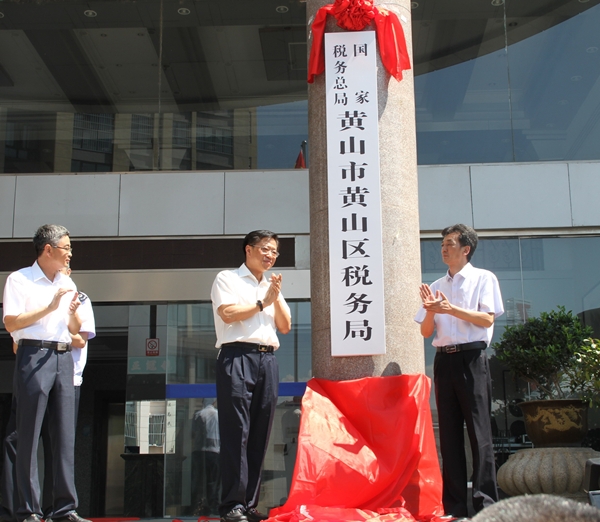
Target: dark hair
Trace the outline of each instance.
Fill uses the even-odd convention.
[[[472,518],[472,522],[559,522],[567,520],[571,522],[589,522],[598,521],[600,512],[598,508],[570,499],[548,494],[536,494],[534,495],[522,495],[502,500],[487,507]]]
[[[34,247],[38,258],[43,253],[45,245],[57,246],[58,243],[63,236],[70,236],[69,231],[64,227],[60,225],[46,224],[38,228],[33,239]]]
[[[244,239],[243,246],[243,251],[245,256],[246,248],[247,245],[254,246],[264,238],[273,239],[276,241],[278,248],[279,246],[279,240],[277,234],[274,233],[268,230],[256,230],[247,234]]]
[[[458,233],[458,239],[461,246],[469,246],[470,250],[466,257],[469,262],[477,247],[478,241],[478,237],[476,232],[473,228],[463,224],[455,224],[444,229],[441,234],[444,238],[448,235],[454,233]]]

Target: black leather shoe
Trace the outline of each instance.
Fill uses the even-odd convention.
[[[73,511],[64,516],[65,517],[51,518],[52,522],[91,522],[91,521],[84,518],[79,515],[74,511]]]
[[[249,522],[259,522],[269,519],[268,515],[265,515],[261,513],[255,508],[251,508],[247,510],[246,511],[246,516]]]
[[[220,518],[220,522],[247,522],[248,519],[241,508],[234,508],[225,515]]]

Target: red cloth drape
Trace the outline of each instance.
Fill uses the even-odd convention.
[[[270,516],[280,522],[293,522],[312,518],[314,522],[321,520],[426,520],[442,515],[441,494],[442,482],[433,431],[429,403],[430,381],[425,375],[403,375],[387,377],[374,377],[348,381],[310,380],[303,398],[297,457],[290,494],[284,506],[271,510]]]
[[[308,83],[313,83],[315,76],[322,73],[325,68],[325,60],[323,52],[323,44],[327,15],[335,16],[339,26],[351,30],[361,30],[374,19],[380,56],[383,64],[387,71],[399,82],[402,78],[402,71],[411,68],[404,32],[400,22],[396,14],[388,10],[375,7],[363,7],[362,17],[357,14],[352,15],[343,10],[339,4],[349,4],[347,0],[343,2],[336,0],[336,4],[329,4],[319,9],[316,14],[311,28],[313,37],[309,60],[308,73]]]

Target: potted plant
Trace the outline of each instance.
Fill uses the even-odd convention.
[[[506,327],[499,341],[493,345],[497,359],[503,363],[518,377],[530,383],[539,399],[518,404],[523,411],[527,434],[536,447],[579,445],[587,431],[587,409],[591,395],[589,386],[585,384],[586,372],[584,361],[591,352],[587,349],[592,344],[586,341],[592,334],[591,328],[583,325],[577,316],[559,306],[556,310],[541,313],[539,317],[531,318],[524,323]]]
[[[590,405],[596,407],[600,406],[600,339],[587,338],[575,353],[575,357],[571,365],[565,368],[564,372],[565,376],[565,381],[569,388],[571,394],[579,397]]]

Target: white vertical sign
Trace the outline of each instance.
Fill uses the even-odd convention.
[[[379,157],[377,82],[376,59],[376,33],[372,31],[325,33],[325,54],[328,176],[331,324],[332,356],[376,355],[385,353],[385,323],[380,172]]]

